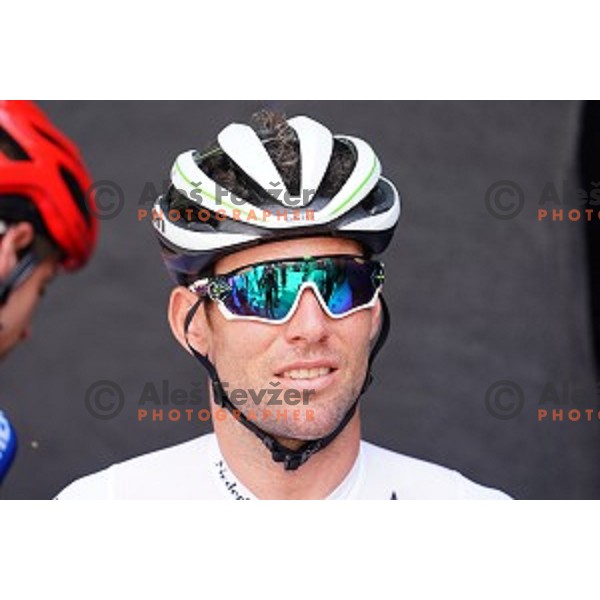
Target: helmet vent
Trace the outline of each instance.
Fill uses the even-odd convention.
[[[199,166],[216,182],[225,189],[229,191],[239,198],[251,203],[258,207],[262,206],[266,203],[272,202],[272,197],[253,180],[228,156],[222,152],[209,155],[204,161],[200,156]]]
[[[331,159],[318,190],[316,196],[321,197],[333,198],[340,190],[354,169],[356,162],[356,154],[354,150],[354,146],[345,140],[335,139]]]
[[[78,183],[74,175],[69,170],[62,166],[60,166],[60,174],[68,189],[72,197],[89,226],[91,224],[91,220],[88,206],[86,200],[85,194]]]
[[[360,206],[369,214],[375,214],[376,211],[375,194],[373,191],[360,202]]]
[[[73,152],[56,138],[48,132],[41,128],[36,125],[34,125],[35,130],[44,138],[58,148],[69,155],[73,156]]]
[[[0,152],[4,153],[8,159],[19,161],[26,161],[30,160],[30,156],[25,151],[21,145],[4,129],[0,126]]]
[[[176,210],[180,215],[182,220],[195,226],[199,224],[204,226],[212,230],[216,230],[220,228],[221,222],[209,209],[203,209],[210,214],[208,218],[200,218],[199,211],[199,205],[189,200],[183,195],[177,191],[173,186],[168,190],[167,197],[167,204],[170,210]]]
[[[283,141],[276,139],[266,139],[263,143],[266,150],[281,176],[285,185],[291,196],[296,196],[300,195],[300,148],[296,133],[292,128],[288,126],[290,132],[287,139]]]
[[[284,184],[291,196],[300,196],[300,146],[297,133],[288,123],[284,113],[272,111],[262,110],[252,116],[251,124],[256,134],[263,144],[267,153],[280,174]]]

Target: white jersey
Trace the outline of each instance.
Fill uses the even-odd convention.
[[[131,459],[75,481],[58,495],[58,499],[223,499],[244,500],[256,498],[235,476],[222,457],[215,434],[211,433],[181,444]],[[345,478],[327,498],[332,500],[353,499],[510,499],[502,492],[476,484],[455,471],[378,447],[361,440],[359,453],[353,467]]]

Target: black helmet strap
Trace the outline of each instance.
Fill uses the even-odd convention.
[[[0,306],[6,304],[11,293],[17,286],[28,278],[38,263],[38,260],[32,252],[28,252],[20,260],[4,280],[0,280]]]
[[[216,404],[229,410],[239,422],[258,437],[271,453],[272,459],[276,462],[283,462],[285,470],[295,470],[307,461],[312,455],[326,447],[339,435],[354,415],[360,398],[367,390],[373,379],[371,368],[375,357],[383,346],[388,336],[390,325],[390,318],[388,308],[382,295],[380,295],[382,310],[382,325],[376,341],[369,355],[367,372],[359,395],[334,430],[326,436],[305,442],[301,447],[296,450],[291,449],[281,444],[271,435],[259,427],[236,408],[226,394],[215,367],[206,356],[199,353],[190,344],[188,338],[188,331],[194,317],[203,299],[199,299],[189,310],[184,323],[184,335],[189,348],[193,355],[203,366],[210,377]]]

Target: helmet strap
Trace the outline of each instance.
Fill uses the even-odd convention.
[[[373,379],[371,368],[375,357],[383,346],[388,336],[390,325],[390,318],[388,309],[382,294],[380,298],[382,309],[382,324],[376,341],[369,355],[367,372],[359,395],[350,407],[340,422],[332,432],[323,437],[305,442],[297,451],[287,447],[278,442],[273,436],[260,428],[237,409],[229,399],[223,387],[215,367],[206,356],[199,353],[190,344],[188,338],[188,331],[192,321],[203,299],[201,297],[188,312],[184,324],[184,333],[187,345],[194,356],[205,368],[210,378],[216,404],[229,410],[239,422],[258,437],[271,453],[273,461],[284,464],[284,470],[295,470],[307,461],[312,455],[326,447],[342,432],[355,413],[360,398],[367,390]]]
[[[3,306],[7,301],[12,291],[16,287],[30,276],[38,261],[33,252],[29,252],[24,255],[4,280],[0,281],[0,306]]]

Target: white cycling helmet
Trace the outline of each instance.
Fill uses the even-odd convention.
[[[203,156],[196,150],[188,150],[177,157],[171,171],[171,187],[168,193],[158,198],[153,209],[153,224],[162,247],[164,260],[168,270],[177,283],[186,285],[208,270],[220,257],[259,243],[310,236],[327,235],[349,238],[360,242],[370,255],[381,253],[390,242],[400,214],[400,198],[395,186],[381,175],[381,164],[371,146],[361,139],[346,135],[334,135],[319,122],[304,116],[298,116],[285,121],[295,135],[299,158],[299,170],[294,182],[286,181],[276,166],[269,144],[273,139],[260,134],[249,125],[233,123],[224,128],[218,135],[218,146]],[[249,193],[235,195],[226,181],[218,182],[206,172],[216,157],[233,171]],[[327,189],[328,170],[334,156],[345,152],[351,165],[343,182],[333,190]],[[174,205],[187,206],[186,211],[173,210]],[[188,220],[182,212],[197,215]]]

